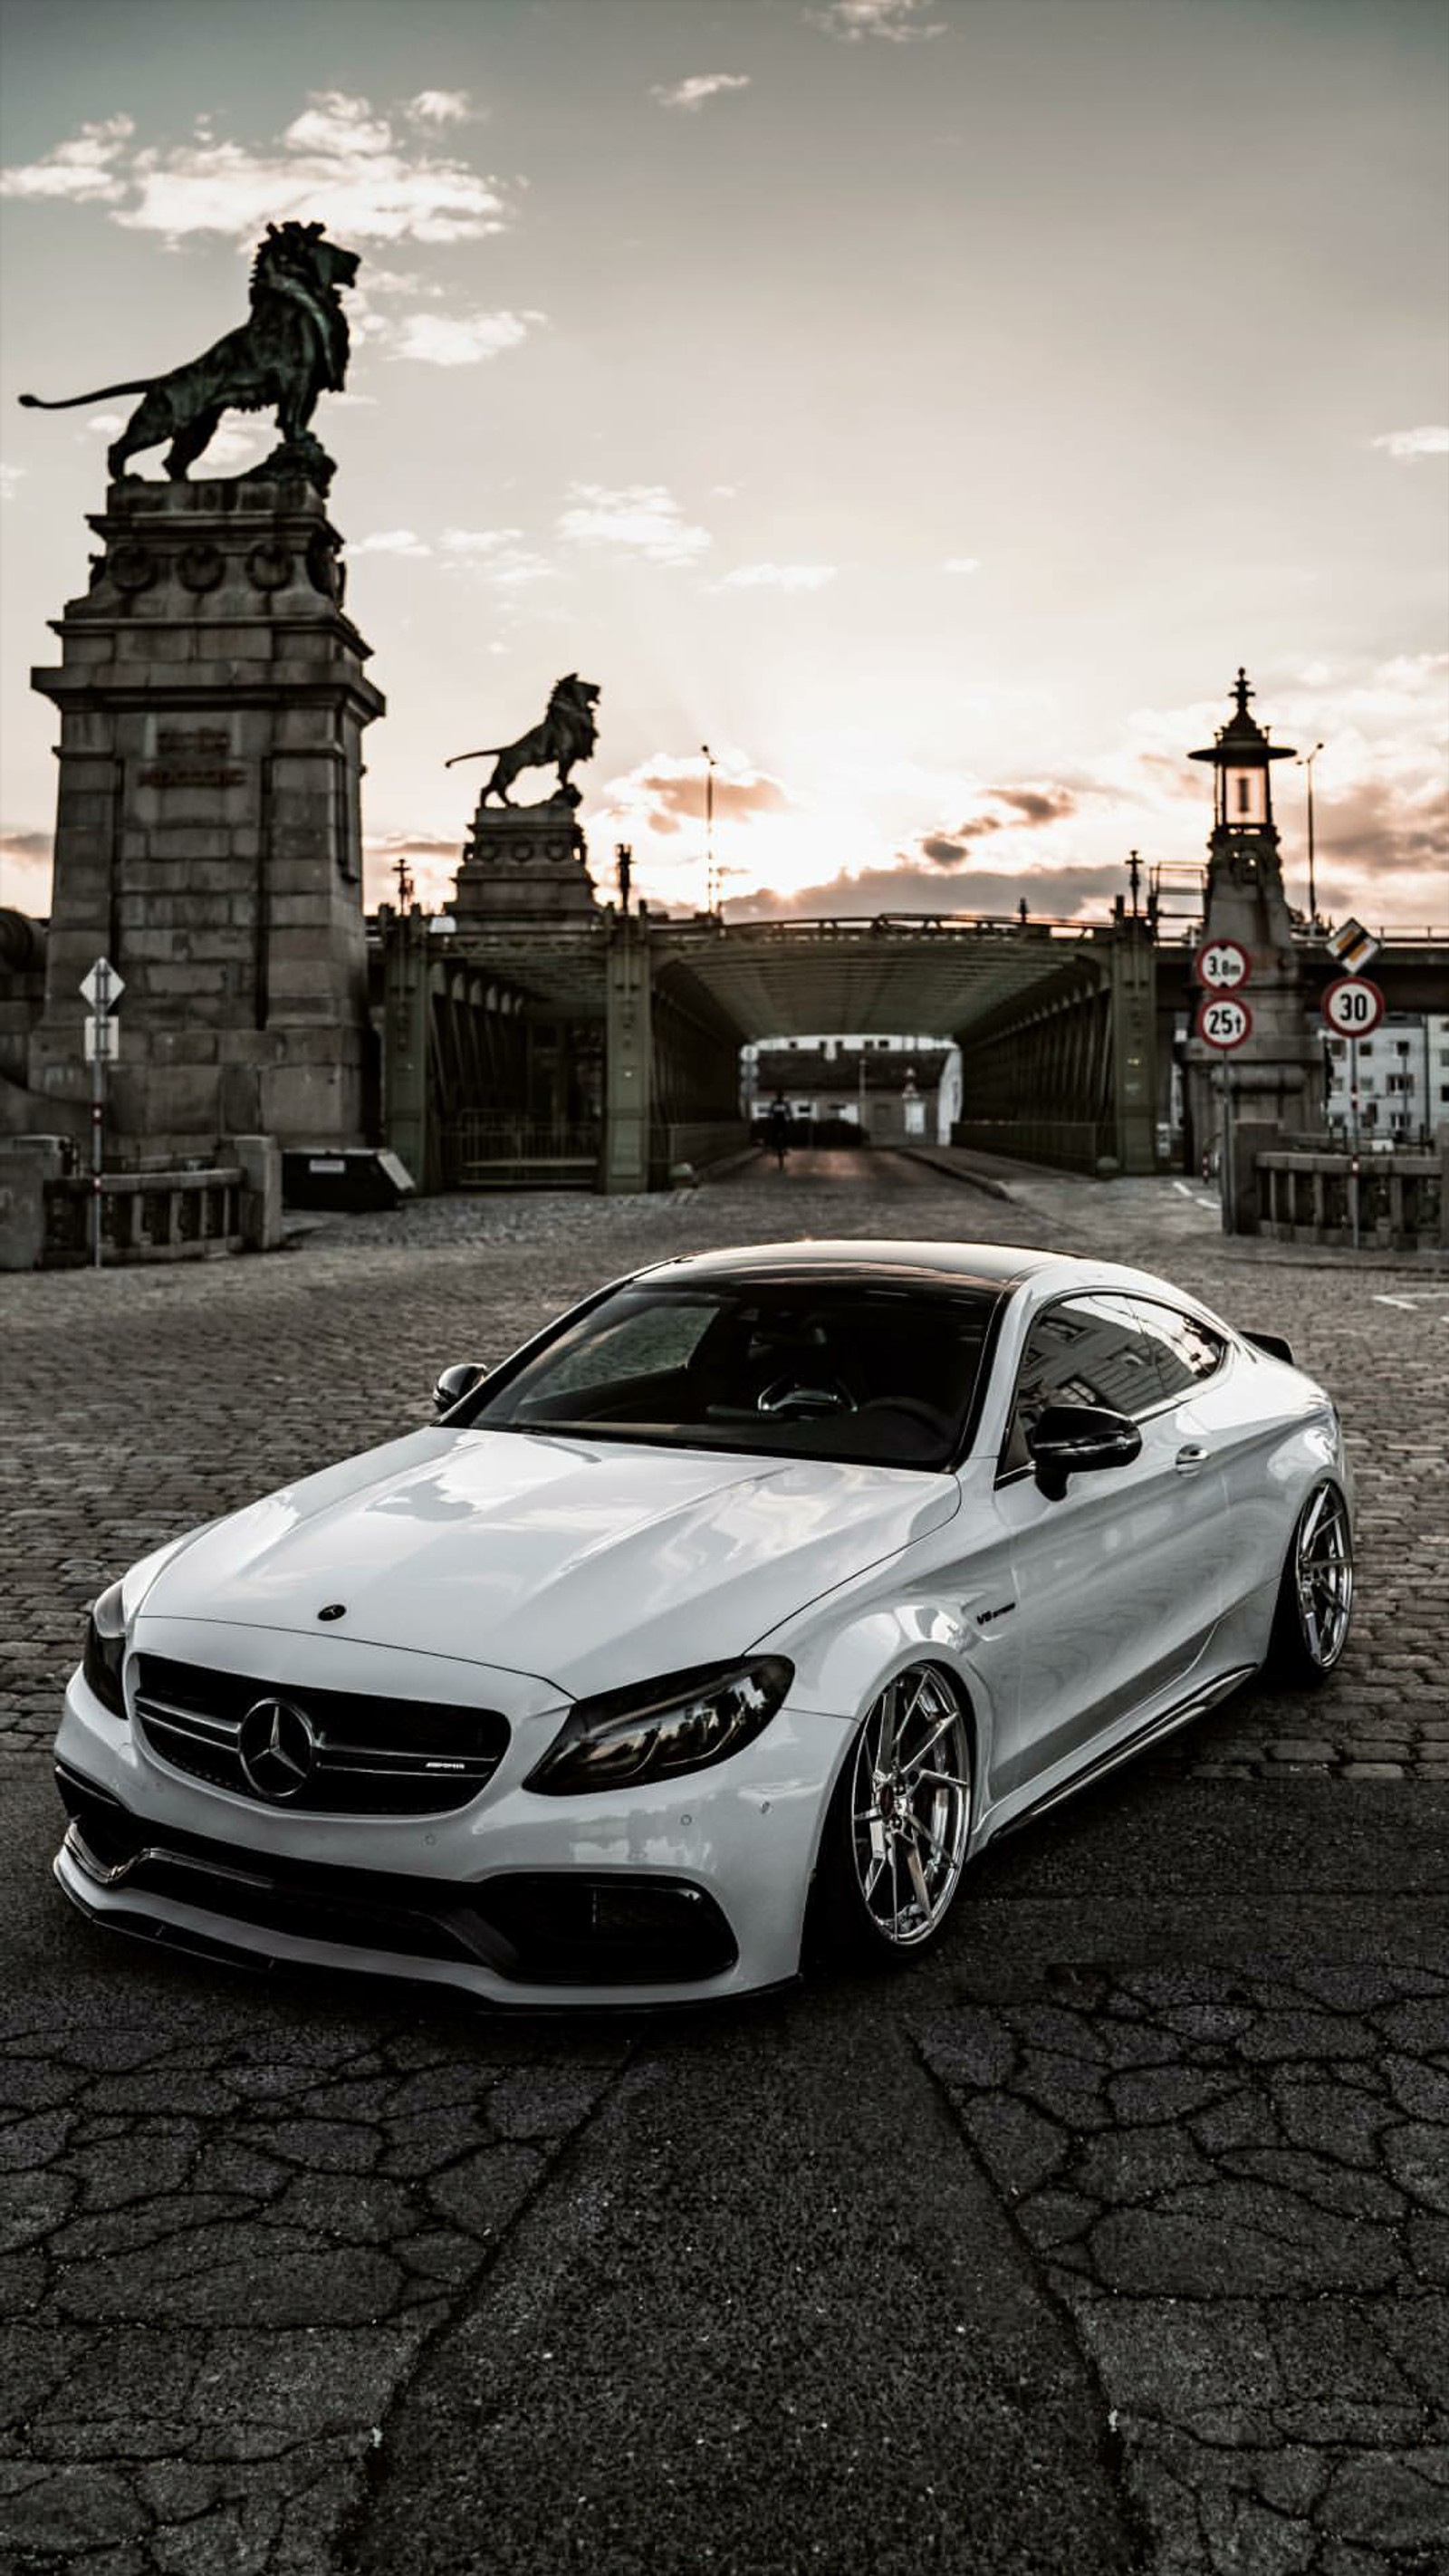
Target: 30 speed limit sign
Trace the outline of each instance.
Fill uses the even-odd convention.
[[[1202,1042],[1219,1051],[1229,1051],[1241,1045],[1252,1032],[1252,1015],[1247,1005],[1234,996],[1208,996],[1201,1004],[1197,1016],[1195,1033]]]
[[[1329,984],[1322,995],[1321,1009],[1329,1028],[1340,1036],[1356,1039],[1370,1035],[1384,1018],[1386,1004],[1381,989],[1363,975],[1347,975]]]
[[[1205,942],[1195,953],[1194,966],[1197,983],[1212,992],[1223,993],[1237,989],[1250,979],[1251,961],[1248,951],[1236,940],[1220,938]]]

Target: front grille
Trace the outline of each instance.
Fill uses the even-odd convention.
[[[469,1803],[492,1777],[509,1743],[509,1723],[499,1712],[350,1692],[305,1688],[198,1667],[155,1655],[138,1657],[133,1711],[149,1749],[177,1770],[259,1804],[284,1805],[291,1811],[406,1816],[453,1812]],[[243,1720],[259,1702],[275,1698],[305,1718],[312,1741],[309,1773],[291,1796],[267,1797],[245,1771],[240,1748]]]
[[[146,1897],[170,1899],[264,1931],[407,1958],[485,1966],[506,1981],[546,1986],[680,1985],[720,1976],[736,1963],[738,1950],[725,1915],[709,1892],[659,1873],[505,1873],[475,1885],[253,1852],[139,1818],[109,1792],[57,1762],[56,1779],[71,1822],[67,1845],[84,1875],[122,1900],[135,1927],[162,1931],[160,1918],[146,1918]]]

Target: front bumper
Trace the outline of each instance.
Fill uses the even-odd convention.
[[[104,1709],[78,1671],[69,1683],[57,1745],[57,1776],[72,1823],[54,1865],[60,1887],[90,1919],[203,1955],[250,1963],[345,1969],[459,1988],[492,2004],[562,2006],[696,2002],[775,1986],[798,1973],[805,1907],[825,1812],[850,1731],[840,1720],[783,1708],[758,1740],[729,1762],[643,1789],[556,1800],[520,1785],[563,1714],[515,1708],[513,1742],[493,1781],[468,1806],[448,1815],[371,1817],[289,1813],[183,1775],[154,1753],[130,1722]],[[386,1655],[389,1677],[401,1696],[438,1696],[442,1659]],[[237,1670],[258,1641],[216,1631],[208,1644],[219,1662]],[[504,1676],[456,1667],[468,1697],[502,1699]]]

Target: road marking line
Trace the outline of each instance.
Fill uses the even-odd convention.
[[[1173,1180],[1173,1186],[1176,1192],[1190,1199],[1194,1194],[1189,1185],[1182,1180]]]
[[[1199,1195],[1195,1202],[1201,1207],[1220,1212],[1221,1202],[1217,1199]]]
[[[1408,1298],[1375,1292],[1371,1301],[1410,1311],[1416,1311],[1419,1301],[1415,1298]]]

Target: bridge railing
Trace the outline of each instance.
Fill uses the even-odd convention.
[[[1045,1120],[962,1120],[952,1126],[952,1144],[1003,1157],[1094,1173],[1103,1161],[1116,1162],[1116,1131],[1112,1122]]]
[[[1445,1184],[1446,1153],[1439,1151],[1347,1154],[1340,1152],[1269,1151],[1256,1160],[1258,1232],[1272,1239],[1336,1244],[1408,1250],[1441,1248],[1449,1242],[1449,1200]]]
[[[240,1252],[247,1238],[242,1200],[248,1184],[240,1166],[213,1169],[105,1174],[101,1187],[103,1261],[106,1265],[171,1262]],[[44,1268],[79,1267],[93,1258],[91,1179],[67,1176],[46,1181]]]
[[[597,1184],[601,1136],[600,1122],[544,1122],[465,1111],[444,1122],[440,1133],[443,1187],[461,1189],[550,1187],[593,1189]]]

